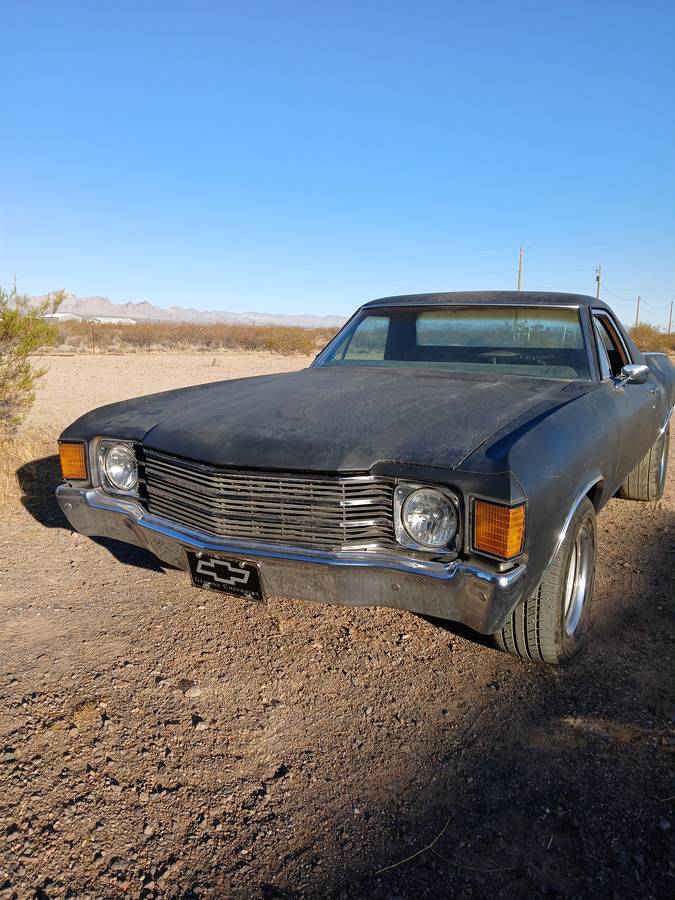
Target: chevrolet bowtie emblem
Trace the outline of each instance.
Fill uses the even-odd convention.
[[[225,561],[199,559],[196,569],[197,574],[203,575],[217,583],[230,586],[239,585],[246,585],[250,576],[250,571],[237,566]],[[217,572],[220,570],[226,570],[229,574],[221,575]]]

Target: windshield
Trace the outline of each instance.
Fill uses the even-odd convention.
[[[355,366],[431,368],[454,372],[518,375],[563,380],[590,379],[590,374],[578,309],[468,306],[430,309],[426,307],[374,308],[365,310],[343,329],[317,360],[316,366]]]

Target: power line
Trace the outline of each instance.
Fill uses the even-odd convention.
[[[642,303],[649,308],[654,310],[656,311],[660,311],[668,308],[667,305],[662,305],[656,306],[646,301],[642,300]]]
[[[604,283],[604,290],[616,299],[620,300],[624,302],[633,302],[633,298],[623,297],[617,294],[610,289]]]
[[[636,293],[640,290],[645,290],[651,293],[673,293],[673,289],[669,289],[659,288],[661,289],[654,288],[643,287],[639,288],[619,288],[623,291],[629,293]]]
[[[606,283],[604,286],[604,290],[615,298],[624,302],[633,303],[636,299],[633,297],[625,297],[617,294],[606,286]],[[668,305],[655,305],[643,300],[640,302],[652,310],[659,311],[664,310],[668,308]]]

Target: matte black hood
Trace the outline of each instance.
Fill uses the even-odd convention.
[[[567,383],[516,376],[494,376],[408,369],[363,368],[315,368],[289,373],[225,381],[157,394],[106,406],[85,415],[63,432],[62,438],[90,438],[97,435],[142,440],[146,447],[215,465],[285,470],[366,471],[377,461],[385,461],[452,468],[501,427],[543,400],[555,401]]]

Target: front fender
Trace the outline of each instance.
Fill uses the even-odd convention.
[[[620,485],[613,483],[616,479],[616,454],[621,451],[611,439],[612,426],[598,391],[589,391],[571,402],[549,411],[538,419],[513,428],[509,434],[500,434],[466,461],[465,466],[484,473],[498,469],[509,471],[520,484],[527,499],[526,530],[524,555],[528,568],[528,576],[525,592],[530,593],[535,590],[561,545],[572,517],[583,497],[589,496],[598,511]]]

